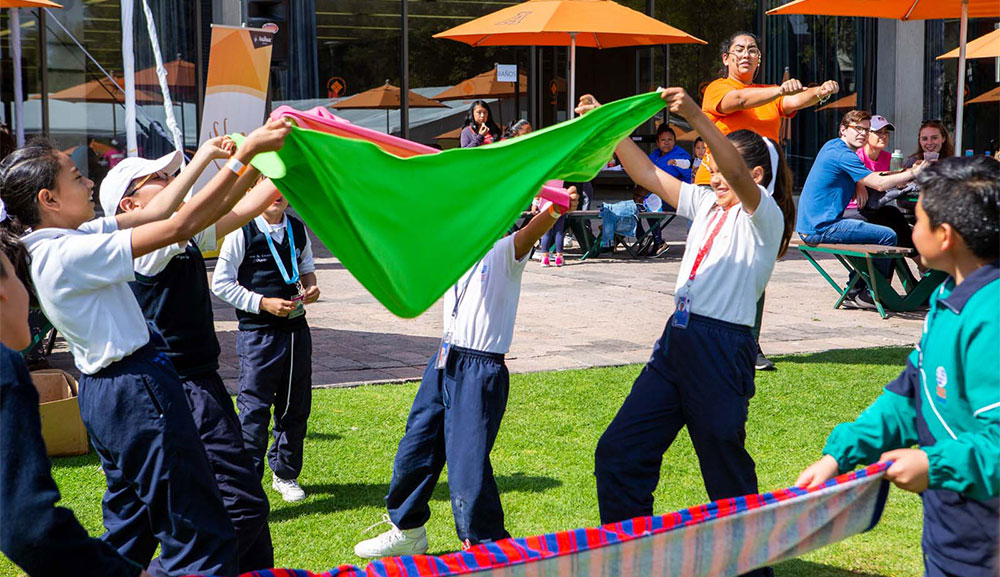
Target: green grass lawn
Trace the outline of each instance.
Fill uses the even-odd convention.
[[[305,468],[300,480],[309,497],[298,504],[286,504],[266,485],[272,503],[271,526],[278,566],[322,571],[343,563],[362,563],[351,552],[366,526],[381,520],[394,455],[417,384],[393,385],[316,391],[306,444]],[[522,536],[599,524],[593,474],[593,452],[599,437],[615,414],[641,367],[635,366],[513,375],[508,409],[492,458],[511,535]],[[832,352],[775,358],[779,371],[757,375],[757,394],[751,404],[748,437],[749,450],[755,459],[762,492],[791,485],[802,468],[816,459],[833,425],[854,418],[902,368],[907,350],[894,348]],[[921,510],[919,497],[893,488],[881,523],[872,531],[777,566],[777,576],[883,576],[916,577],[922,574],[920,546]],[[94,454],[85,457],[54,460],[54,474],[63,494],[63,505],[73,509],[92,535],[102,532],[100,508],[103,480]],[[708,501],[689,437],[683,432],[665,457],[661,482],[656,493],[656,512],[664,513]],[[431,504],[432,516],[427,528],[432,554],[458,549],[449,503],[446,475],[442,475]],[[11,562],[0,558],[0,575],[18,574]]]

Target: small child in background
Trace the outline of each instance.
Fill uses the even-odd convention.
[[[489,456],[498,433],[507,402],[510,378],[504,359],[512,341],[523,271],[534,243],[563,215],[553,205],[540,211],[522,229],[500,239],[444,296],[444,335],[439,350],[430,358],[415,398],[395,458],[383,522],[390,526],[390,530],[355,545],[354,552],[362,558],[425,554],[429,547],[424,526],[430,517],[429,501],[444,465],[448,464],[449,490],[457,535],[466,546],[508,538],[502,507]],[[570,188],[570,211],[577,204],[576,189]]]
[[[989,158],[945,158],[931,165],[917,178],[920,189],[913,239],[924,265],[951,274],[932,297],[920,343],[910,355],[905,369],[854,422],[838,425],[828,438],[822,458],[801,473],[795,485],[812,488],[858,465],[892,460],[885,477],[902,489],[920,494],[924,507],[923,546],[926,577],[995,577],[998,573],[998,543],[1000,524],[1000,354],[1000,318],[997,307],[1000,302],[1000,164]]]
[[[312,343],[303,305],[316,302],[319,296],[310,240],[301,221],[287,214],[288,201],[280,194],[262,214],[227,236],[221,248],[212,283],[212,292],[235,308],[239,323],[237,350],[240,361],[239,388],[237,403],[245,447],[252,457],[258,478],[263,478],[265,452],[272,472],[272,486],[288,503],[305,499],[305,493],[297,481],[303,467],[303,445],[311,407]],[[273,442],[268,452],[266,435],[274,406]]]

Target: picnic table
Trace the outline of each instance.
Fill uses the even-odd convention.
[[[580,244],[583,254],[579,260],[583,261],[590,257],[596,256],[601,251],[601,238],[599,234],[595,234],[590,224],[594,220],[601,221],[600,210],[578,210],[566,213],[566,223]],[[650,225],[645,231],[639,234],[634,242],[630,243],[623,240],[622,243],[631,257],[638,258],[653,245],[654,231],[661,231],[677,217],[675,212],[640,212],[636,214],[636,218],[647,221]]]
[[[839,295],[833,308],[839,308],[847,294],[860,280],[867,285],[880,316],[884,319],[888,317],[887,311],[904,312],[916,310],[926,305],[932,293],[947,276],[945,272],[929,269],[917,279],[912,273],[904,260],[916,253],[912,249],[878,245],[840,244],[824,244],[810,245],[798,244],[798,249]],[[831,254],[850,272],[854,272],[851,282],[842,288],[814,257],[818,254]],[[874,259],[891,259],[900,279],[903,292],[898,292],[889,279],[885,278],[874,265]]]

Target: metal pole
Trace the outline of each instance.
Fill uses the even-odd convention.
[[[528,115],[529,121],[534,129],[540,128],[538,121],[538,106],[539,102],[538,95],[538,70],[539,72],[537,48],[532,45],[529,49],[528,82]]]
[[[197,94],[195,99],[196,109],[196,133],[200,131],[202,115],[204,94],[204,65],[202,19],[202,0],[196,0],[195,5],[195,29],[196,33],[195,54],[195,85]],[[201,137],[199,133],[196,139],[196,146]]]
[[[47,47],[47,43],[46,39],[47,31],[46,14],[44,8],[37,8],[37,14],[39,25],[38,34],[39,56],[40,54],[39,65],[41,90],[42,135],[48,139],[50,133],[49,126],[49,103]]]
[[[408,43],[408,0],[401,0],[401,65],[400,116],[401,129],[400,134],[402,138],[409,139],[409,128],[408,124],[409,108],[408,98],[409,94],[408,55],[409,48]]]
[[[960,39],[956,104],[957,111],[956,115],[955,140],[955,156],[962,156],[962,150],[963,127],[964,117],[964,102],[967,34],[968,30],[968,0],[962,0],[962,7],[960,29]]]
[[[569,58],[570,76],[568,84],[567,120],[572,120],[575,106],[575,94],[576,62],[576,32],[570,32],[571,41]]]
[[[514,51],[515,55],[515,70],[514,93],[515,108],[514,115],[512,122],[517,122],[520,118],[520,98],[519,91],[520,85],[519,83],[520,71],[519,50],[515,47]]]

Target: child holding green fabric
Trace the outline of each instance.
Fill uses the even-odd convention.
[[[932,298],[920,343],[910,356],[905,369],[854,422],[838,425],[829,436],[821,459],[803,471],[795,484],[812,488],[841,473],[874,461],[893,461],[885,477],[902,489],[921,494],[924,506],[923,546],[926,577],[995,577],[998,572],[998,529],[1000,518],[1000,358],[997,354],[1000,331],[997,304],[1000,300],[1000,227],[997,222],[1000,205],[1000,163],[986,157],[944,159],[930,166],[917,178],[922,192],[916,208],[917,221],[912,237],[924,265],[951,274]]]

